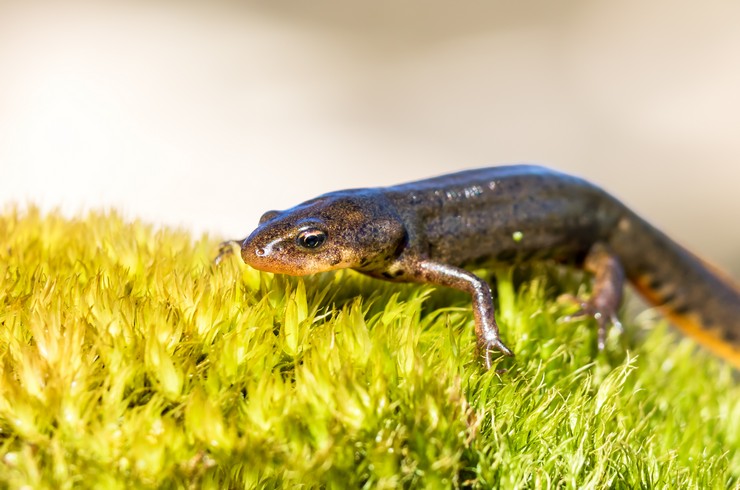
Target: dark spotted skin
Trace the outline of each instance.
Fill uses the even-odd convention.
[[[599,325],[599,348],[603,348],[607,325],[615,322],[625,279],[633,283],[649,302],[660,308],[674,323],[740,368],[740,293],[727,281],[715,274],[702,262],[645,221],[603,190],[581,179],[536,166],[518,165],[472,170],[385,188],[356,189],[329,193],[285,211],[270,211],[263,216],[257,229],[242,242],[241,255],[247,264],[264,271],[301,275],[348,267],[384,280],[427,283],[463,290],[471,295],[478,342],[489,368],[493,349],[512,355],[500,339],[489,284],[464,268],[472,265],[550,259],[581,265],[594,276],[594,291],[589,301],[582,303],[582,313],[595,316]],[[312,244],[307,249],[305,237],[318,237]]]

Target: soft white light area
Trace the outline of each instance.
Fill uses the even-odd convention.
[[[391,184],[465,168],[518,161],[535,161],[580,174],[602,184],[677,239],[715,262],[740,273],[740,198],[740,91],[740,4],[722,1],[588,2],[448,2],[415,0],[356,3],[337,0],[250,2],[0,2],[0,203],[31,202],[73,213],[90,208],[117,207],[129,216],[224,237],[244,237],[264,210],[286,207],[336,188]]]

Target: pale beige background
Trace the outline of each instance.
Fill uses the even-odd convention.
[[[583,175],[603,185],[679,240],[740,277],[740,137],[740,2],[654,0],[541,2],[388,0],[360,2],[338,0],[237,2],[0,2],[0,204],[31,201],[71,212],[101,206],[122,208],[128,216],[233,238],[247,233],[265,209],[285,207],[336,188],[391,184],[465,168],[517,161],[538,162]]]

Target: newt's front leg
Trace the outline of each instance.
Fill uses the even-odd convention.
[[[491,351],[496,349],[508,356],[513,356],[512,352],[500,339],[498,326],[495,321],[493,301],[490,288],[487,282],[468,271],[460,268],[437,262],[426,260],[421,260],[415,264],[415,270],[410,271],[416,281],[437,285],[449,287],[467,292],[471,295],[475,324],[475,328],[478,345],[484,356],[487,370],[491,368]]]
[[[234,245],[239,246],[242,244],[245,239],[233,239],[222,241],[219,245],[219,251],[217,256],[213,260],[213,264],[217,266],[222,262],[225,257],[232,255],[234,251],[233,248]]]

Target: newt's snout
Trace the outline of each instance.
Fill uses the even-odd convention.
[[[244,240],[241,246],[241,255],[244,262],[254,268],[260,270],[271,272],[283,272],[278,270],[275,262],[283,247],[280,244],[280,240],[274,240],[271,242],[267,242],[256,234],[257,229],[254,233]]]

